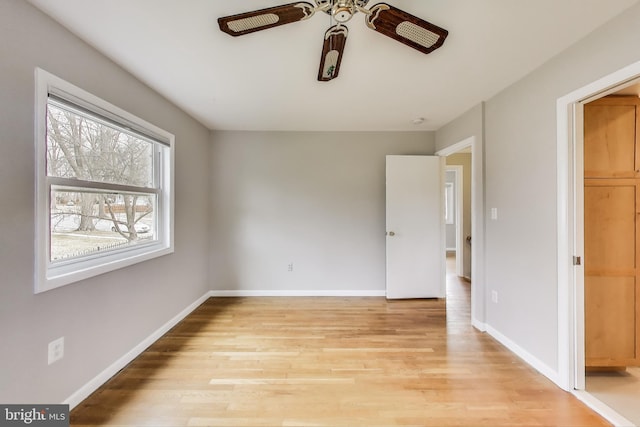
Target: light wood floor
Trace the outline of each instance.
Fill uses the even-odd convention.
[[[71,425],[148,426],[488,426],[599,426],[608,424],[576,399],[536,372],[486,334],[479,333],[469,325],[469,284],[449,276],[447,304],[442,300],[387,301],[383,298],[250,298],[210,299],[146,351],[129,366],[71,412]]]

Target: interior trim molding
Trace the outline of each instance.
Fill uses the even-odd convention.
[[[486,332],[487,330],[487,324],[483,322],[480,322],[474,319],[471,323],[473,327],[474,327],[481,332]]]
[[[386,290],[214,290],[209,293],[213,297],[315,297],[313,296],[322,297],[382,297],[386,296]]]
[[[501,333],[489,325],[486,325],[486,332],[532,367],[548,378],[556,384],[559,384],[558,372],[553,369]]]
[[[62,402],[69,405],[70,409],[74,408],[121,370],[160,338],[167,332],[181,321],[211,296],[211,292],[209,291],[195,301],[151,334],[109,366],[92,379]]]

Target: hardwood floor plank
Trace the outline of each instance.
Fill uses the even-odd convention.
[[[407,426],[600,426],[609,424],[570,394],[561,390],[490,337],[471,328],[469,317],[469,283],[449,278],[448,300],[426,300],[388,301],[382,298],[211,298],[71,412],[71,425],[76,426]]]

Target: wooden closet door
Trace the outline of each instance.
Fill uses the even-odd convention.
[[[640,213],[640,165],[638,137],[640,126],[638,107],[640,100],[636,97],[606,97],[585,105],[584,113],[584,173],[585,303],[585,346],[587,367],[622,367],[640,364],[640,289],[639,285]]]
[[[640,164],[636,158],[636,105],[609,105],[605,104],[585,105],[584,116],[584,177],[597,178],[636,177],[636,164]],[[607,97],[602,100],[609,100]]]
[[[626,366],[635,364],[636,354],[636,278],[637,274],[636,227],[636,214],[638,203],[638,187],[632,179],[618,185],[609,185],[606,180],[588,180],[585,184],[585,326],[587,366]]]

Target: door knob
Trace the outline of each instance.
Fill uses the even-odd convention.
[[[391,236],[395,236],[395,232],[391,231],[387,233],[389,234],[387,235]]]

